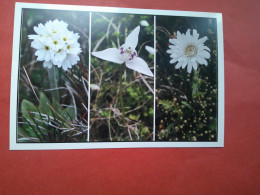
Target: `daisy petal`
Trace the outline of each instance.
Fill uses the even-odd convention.
[[[170,64],[172,64],[178,61],[179,60],[175,58],[170,60]]]
[[[153,74],[149,68],[147,64],[143,59],[139,57],[136,57],[132,60],[130,60],[126,61],[126,67],[130,68],[131,69],[146,75],[153,77]]]
[[[196,29],[193,29],[193,36],[197,41],[199,37],[199,34],[198,34]]]
[[[204,50],[200,52],[199,51],[198,56],[199,56],[203,58],[209,59],[210,57],[210,56],[209,52],[208,52]]]
[[[92,52],[92,55],[101,59],[112,62],[119,64],[121,64],[125,61],[121,58],[119,50],[115,48],[109,48],[107,49],[106,49],[102,51],[96,52]]]
[[[203,64],[207,66],[208,64],[206,60],[204,58],[197,56],[197,58],[196,59],[199,64]]]
[[[188,73],[191,73],[192,69],[192,62],[190,61],[189,60],[187,69]]]
[[[125,44],[129,46],[133,49],[135,49],[138,43],[138,37],[140,30],[140,26],[137,26],[127,37],[125,43]]]
[[[182,65],[184,62],[183,61],[179,61],[175,67],[177,69],[179,69]]]
[[[207,36],[204,37],[198,40],[199,45],[200,44],[204,44],[203,43],[208,40]]]

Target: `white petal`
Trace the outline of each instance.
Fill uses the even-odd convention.
[[[210,56],[209,52],[205,51],[205,50],[202,51],[197,54],[197,55],[203,58],[209,59],[210,57]]]
[[[193,36],[197,41],[199,37],[199,34],[198,34],[196,29],[193,29]]]
[[[50,52],[46,52],[45,57],[45,61],[49,61],[51,58]]]
[[[188,61],[186,60],[184,60],[182,66],[183,70],[185,68],[188,63]]]
[[[126,66],[131,69],[146,75],[154,77],[153,76],[153,74],[149,68],[147,64],[143,59],[139,57],[136,57],[132,60],[130,60],[126,61]]]
[[[45,52],[46,54],[45,49],[39,49],[41,50],[37,50],[35,53],[36,56],[38,56],[37,59],[39,61],[43,61],[45,57]]]
[[[119,50],[115,48],[110,48],[106,49],[102,51],[96,52],[92,52],[92,55],[101,59],[112,62],[120,64],[122,64],[124,61],[121,57]]]
[[[67,69],[72,67],[70,61],[67,59],[65,59],[62,64],[62,68],[65,72]]]
[[[44,44],[41,42],[37,40],[34,40],[33,42],[32,40],[31,47],[36,49],[40,49],[44,48]]]
[[[154,55],[155,51],[155,49],[154,48],[149,46],[145,46],[145,48],[150,54]]]
[[[198,51],[201,51],[206,50],[210,51],[210,50],[207,46],[203,45],[199,45],[201,46],[198,46]]]
[[[175,45],[178,45],[180,43],[179,40],[175,39],[169,39],[169,42]]]
[[[175,59],[171,59],[170,62],[170,64],[172,64],[178,61],[178,59],[176,57]]]
[[[133,49],[135,49],[138,43],[138,38],[140,30],[140,26],[137,26],[127,37],[125,43],[125,44],[129,46]]]
[[[192,58],[191,61],[192,66],[194,70],[197,70],[198,66],[196,60],[196,58]]]
[[[172,51],[174,50],[170,49],[166,51],[167,53],[172,54],[174,52]]]
[[[183,61],[179,61],[175,67],[177,69],[179,69],[182,65],[184,62]]]
[[[143,26],[149,26],[149,24],[146,20],[142,20],[141,22],[140,20],[140,24]]]
[[[190,60],[188,63],[188,65],[187,69],[188,73],[191,73],[192,69],[192,64]]]
[[[202,44],[207,40],[208,40],[207,36],[204,37],[198,40],[199,45],[200,44]]]
[[[52,66],[52,62],[50,61],[44,61],[43,65],[46,69],[47,66],[47,68],[51,68]]]
[[[208,64],[206,59],[205,61],[205,59],[198,56],[197,55],[196,59],[199,64],[203,64],[207,66]]]

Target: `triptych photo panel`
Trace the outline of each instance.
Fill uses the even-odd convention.
[[[159,14],[155,12],[142,10],[138,11],[132,10],[128,12],[124,10],[115,12],[96,7],[92,12],[90,6],[87,10],[69,9],[63,9],[58,6],[46,9],[40,4],[19,4],[20,11],[15,17],[19,24],[16,28],[20,27],[16,33],[19,37],[18,58],[13,64],[17,64],[17,80],[15,90],[12,83],[12,90],[16,91],[16,112],[9,116],[16,118],[15,132],[10,128],[10,139],[14,149],[33,149],[34,145],[39,149],[56,149],[55,144],[63,144],[59,149],[73,148],[140,147],[200,147],[199,143],[210,143],[204,146],[223,146],[223,136],[224,130],[220,121],[219,107],[224,107],[224,102],[218,100],[224,89],[219,95],[219,85],[220,71],[219,52],[223,53],[223,43],[219,44],[219,23],[219,18],[212,16],[206,17],[202,15],[190,12],[179,14]]]

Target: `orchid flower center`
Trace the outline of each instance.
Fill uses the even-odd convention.
[[[192,57],[196,55],[198,50],[197,49],[195,45],[189,44],[191,45],[187,45],[185,49],[185,55],[188,57]]]
[[[120,48],[120,50],[119,48],[121,56],[124,61],[133,60],[136,55],[137,57],[137,53],[136,50],[127,45],[123,44]]]

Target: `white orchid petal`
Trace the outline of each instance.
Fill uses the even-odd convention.
[[[138,43],[138,38],[140,30],[140,26],[137,26],[127,37],[125,43],[125,44],[129,46],[133,49],[135,49]]]
[[[124,61],[121,56],[119,50],[115,48],[109,48],[102,51],[94,52],[92,52],[92,55],[101,59],[112,62],[120,64],[122,64]]]
[[[130,68],[131,69],[146,75],[153,77],[153,74],[149,68],[147,64],[143,59],[139,57],[136,57],[132,60],[130,60],[126,61],[126,67]]]
[[[152,55],[154,55],[155,51],[155,49],[154,48],[149,46],[145,46],[145,49]]]
[[[149,24],[146,20],[144,20],[140,21],[140,23],[141,25],[146,27],[150,25]]]

